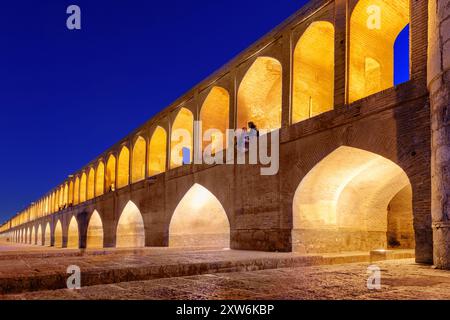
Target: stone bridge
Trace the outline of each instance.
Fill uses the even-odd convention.
[[[430,92],[427,86],[427,62],[434,67],[431,79],[445,79],[445,63],[434,65],[434,60],[444,57],[444,39],[436,39],[437,30],[449,11],[442,1],[409,0],[319,0],[312,1],[284,23],[135,131],[99,156],[1,227],[2,236],[9,241],[37,245],[74,248],[127,247],[229,247],[233,249],[313,253],[415,248],[417,262],[433,263],[433,229],[448,231],[442,210],[432,217],[432,207],[438,207],[443,195],[448,195],[450,183],[432,178],[432,172],[445,168],[434,154],[432,121],[442,123],[439,117],[430,117],[431,110],[440,110],[442,101],[430,106]],[[182,128],[191,134],[196,120],[202,121],[203,132],[214,128],[216,132],[245,127],[250,120],[263,129],[280,130],[279,170],[275,176],[260,175],[262,165],[212,164],[181,164],[179,144],[192,151],[197,140],[180,140],[175,132]],[[394,58],[397,54],[410,63],[410,79],[397,85]],[[448,263],[448,235],[442,234],[435,244],[435,262]],[[395,43],[405,32],[410,42],[409,52],[397,52]],[[210,148],[219,154],[223,148],[213,134]],[[441,80],[435,89],[448,88],[448,82]],[[448,148],[448,137],[440,143]],[[433,189],[434,184],[445,187]]]

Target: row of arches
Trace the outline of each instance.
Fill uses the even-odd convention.
[[[230,93],[226,88],[219,86],[212,87],[204,99],[197,116],[189,107],[182,107],[170,116],[166,124],[161,123],[155,126],[148,138],[144,135],[137,135],[130,144],[120,146],[119,150],[89,166],[12,220],[11,228],[56,212],[66,207],[79,204],[114,190],[142,180],[182,165],[187,153],[192,161],[193,153],[193,128],[194,118],[202,121],[203,131],[215,129],[217,134],[224,133],[227,128],[239,128],[246,127],[249,120],[255,122],[260,129],[274,130],[281,127],[282,111],[282,90],[289,85],[283,82],[283,74],[289,70],[283,70],[282,63],[274,57],[260,56],[249,67],[238,86],[237,93],[236,119],[230,116]],[[410,0],[399,0],[394,2],[386,0],[360,0],[352,10],[349,27],[348,92],[347,102],[352,102],[393,86],[396,82],[396,61],[406,61],[409,66],[409,47],[395,50],[400,36],[407,38],[400,41],[409,43]],[[304,31],[293,48],[291,77],[292,81],[290,119],[293,124],[316,116],[333,109],[334,105],[335,67],[335,26],[329,21],[313,21]],[[211,138],[212,150],[219,151],[224,148],[223,143],[213,134]],[[192,138],[183,139],[179,132],[184,132]]]
[[[186,194],[177,207],[172,217],[169,229],[169,247],[201,247],[205,246],[218,247],[229,247],[230,224],[226,213],[220,202],[214,195],[201,185],[195,184]],[[37,245],[50,246],[52,231],[54,239],[53,246],[57,248],[80,248],[80,231],[77,219],[73,216],[71,218],[65,234],[60,218],[56,223],[53,232],[49,223],[18,230],[14,233],[12,238],[14,242]],[[116,248],[136,248],[145,247],[146,237],[143,217],[138,207],[130,200],[121,213],[116,229]],[[86,245],[88,249],[104,247],[104,228],[101,216],[98,211],[94,211],[89,220],[86,236]],[[65,245],[63,239],[66,233],[67,241]]]
[[[415,247],[412,200],[412,187],[408,177],[401,167],[385,157],[360,149],[344,146],[335,150],[314,166],[298,185],[292,201],[293,224],[292,229],[292,240],[293,250],[309,253],[345,251],[361,251],[392,248],[411,249]],[[229,247],[231,226],[229,217],[222,204],[210,191],[200,184],[194,184],[179,202],[172,215],[168,229],[170,247]],[[144,220],[140,210],[133,202],[129,201],[124,208],[116,225],[116,248],[137,248],[146,246],[146,230]],[[51,244],[51,235],[50,222],[30,228],[26,228],[16,231],[13,236],[14,241],[47,246]],[[63,233],[67,236],[67,248],[78,248],[80,244],[80,231],[76,217],[72,217],[65,232],[59,219],[53,231],[55,247],[63,247]],[[86,248],[103,248],[105,239],[104,226],[99,212],[94,211],[88,222],[86,236]]]

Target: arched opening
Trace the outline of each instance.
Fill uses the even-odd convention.
[[[166,171],[167,151],[166,149],[167,141],[167,136],[166,131],[162,127],[158,126],[155,130],[150,141],[149,150],[150,155],[149,156],[149,176],[153,176],[162,173]]]
[[[42,246],[42,225],[39,225],[36,237],[36,243],[38,246]]]
[[[36,245],[37,244],[36,233],[36,228],[37,227],[33,226],[31,234],[31,237],[30,242],[32,245]]]
[[[31,244],[32,242],[32,228],[29,227],[28,230],[28,238],[27,236],[26,242],[27,244]]]
[[[146,149],[147,147],[145,139],[143,137],[139,136],[136,141],[133,148],[132,163],[132,183],[136,183],[145,179],[146,154]]]
[[[131,201],[129,201],[122,212],[117,226],[116,239],[116,248],[134,248],[145,247],[145,230],[144,225],[143,218],[140,211],[136,205]]]
[[[80,184],[80,180],[78,176],[77,176],[75,180],[74,189],[74,203],[75,205],[79,204],[80,199],[79,198]]]
[[[73,216],[70,221],[68,229],[67,248],[74,249],[78,249],[79,247],[79,232],[77,219]]]
[[[96,175],[95,192],[96,196],[100,196],[104,194],[104,190],[105,172],[105,167],[103,161],[100,161],[97,167]]]
[[[50,223],[47,223],[45,227],[44,236],[44,241],[43,245],[46,246],[51,246],[51,232]]]
[[[60,221],[59,219],[55,227],[54,236],[54,247],[58,248],[62,248],[63,244],[63,235],[62,226]]]
[[[185,108],[181,108],[178,113],[172,126],[171,141],[171,169],[176,168],[183,165],[186,161],[186,153],[189,152],[190,162],[193,158],[193,135],[194,117],[191,111]]]
[[[90,168],[89,171],[88,177],[87,192],[87,200],[90,200],[94,198],[95,196],[95,172],[94,168]]]
[[[130,155],[129,150],[128,148],[124,146],[121,151],[119,155],[118,166],[118,172],[117,187],[120,188],[127,186],[129,183],[129,173]]]
[[[294,53],[293,69],[294,69],[293,79],[294,83],[293,92],[292,122],[295,123],[308,119],[333,109],[334,101],[334,43],[335,39],[334,26],[330,22],[318,21],[311,24],[304,33],[297,44]]]
[[[169,230],[169,247],[213,247],[228,248],[230,245],[230,224],[226,212],[218,199],[208,190],[199,184],[195,184],[185,195],[176,208],[171,220]]]
[[[24,229],[23,242],[25,244],[27,244],[28,234],[28,229],[26,228]]]
[[[87,248],[91,249],[92,248],[103,248],[103,239],[104,235],[103,230],[103,226],[101,218],[98,212],[95,210],[90,219],[88,227],[87,236]]]
[[[69,188],[69,192],[68,203],[69,205],[73,205],[74,203],[74,198],[73,200],[74,194],[74,185],[73,181],[70,181]]]
[[[391,87],[394,85],[394,45],[399,35],[410,22],[410,0],[404,0],[392,1],[386,0],[360,0],[355,7],[351,15],[350,24],[350,52],[349,87],[349,101],[353,102]],[[401,59],[410,62],[409,53]]]
[[[81,175],[80,186],[80,203],[82,203],[86,201],[87,197],[87,178],[86,173],[83,172],[82,177]]]
[[[63,206],[67,206],[68,205],[69,197],[69,187],[67,183],[66,183],[64,187],[63,205]],[[42,210],[41,211],[42,213]]]
[[[219,152],[226,148],[225,144],[226,142],[226,131],[229,127],[229,115],[230,99],[228,91],[224,88],[215,86],[211,90],[204,102],[201,108],[200,115],[200,119],[202,123],[202,130],[204,135],[209,130],[213,130],[211,137],[211,141],[203,141],[203,150],[209,145],[211,145],[212,154]]]
[[[273,58],[267,57],[259,57],[248,70],[241,83],[238,92],[237,124],[238,128],[248,127],[248,122],[253,121],[259,129],[275,130],[281,127],[282,93],[282,67],[279,61]]]
[[[414,240],[411,185],[405,172],[395,163],[379,155],[359,149],[348,147],[340,147],[320,162],[304,177],[295,194],[293,202],[293,227],[292,238],[294,251],[308,253],[315,253],[349,251],[366,251],[396,247],[410,249],[414,248]]]
[[[115,189],[116,181],[116,160],[115,156],[111,155],[110,155],[107,162],[106,172],[105,183],[105,187],[106,187],[108,191],[112,191]]]

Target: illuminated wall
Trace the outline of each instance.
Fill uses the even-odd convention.
[[[55,228],[54,235],[54,247],[58,248],[62,248],[63,244],[63,233],[61,223],[58,219],[58,221]]]
[[[87,247],[88,249],[95,248],[103,248],[103,236],[104,238],[103,230],[103,226],[101,218],[98,212],[96,211],[95,210],[91,217],[89,222],[87,234]]]
[[[117,228],[116,237],[116,248],[136,248],[145,246],[145,232],[143,220],[140,210],[137,207],[133,202],[129,201],[123,211],[120,217]]]
[[[293,202],[293,242],[298,251],[311,252],[387,249],[388,218],[390,202],[405,188],[410,187],[409,179],[405,173],[398,165],[383,157],[363,150],[347,147],[341,147],[329,155],[314,167],[301,182],[295,194]],[[403,203],[403,208],[412,208],[412,197],[410,192],[409,196],[402,197]],[[407,227],[412,225],[412,212],[408,211],[408,218]]]
[[[109,156],[107,163],[106,173],[105,182],[105,186],[108,191],[113,187],[115,188],[116,180],[116,158],[112,155]]]
[[[151,138],[149,148],[149,176],[153,176],[162,173],[166,171],[166,163],[167,155],[166,157],[167,149],[166,151],[167,139],[167,133],[163,128],[158,126],[155,130]]]
[[[199,184],[195,184],[185,195],[176,208],[172,217],[169,230],[169,246],[174,247],[213,247],[228,248],[230,245],[230,225],[225,211],[218,199],[208,190]]]
[[[238,93],[237,128],[248,127],[248,122],[251,121],[255,123],[259,129],[266,129],[271,130],[281,128],[282,83],[282,66],[278,60],[268,57],[259,57],[253,64],[247,72],[240,85]]]
[[[171,145],[171,168],[175,168],[182,165],[183,153],[183,147],[190,150],[191,161],[193,158],[193,135],[194,117],[191,111],[185,108],[181,108],[178,113],[174,121],[172,126]],[[187,135],[184,137],[177,136],[183,132]]]
[[[73,204],[74,202],[74,185],[73,181],[70,181],[69,188],[69,193],[68,202],[69,204]]]
[[[92,168],[90,168],[89,171],[87,185],[87,200],[93,199],[95,196],[95,170]]]
[[[118,165],[117,187],[120,188],[127,186],[129,183],[129,175],[130,155],[129,150],[128,148],[124,146],[119,154]]]
[[[100,196],[104,194],[105,173],[105,167],[103,161],[100,161],[97,167],[96,176],[95,190],[95,194],[96,196]]]
[[[43,245],[46,246],[51,246],[51,232],[50,225],[48,222],[45,227],[45,234],[44,241]]]
[[[68,230],[68,237],[67,248],[76,249],[80,248],[79,247],[79,234],[78,223],[75,217],[73,216],[70,222]]]
[[[136,141],[133,148],[132,161],[132,183],[134,183],[145,179],[146,159],[146,151],[147,147],[145,139],[139,136]]]
[[[229,127],[229,118],[230,98],[227,90],[223,88],[215,86],[211,90],[203,104],[200,111],[200,119],[202,123],[202,130],[204,135],[209,130],[218,130],[219,134],[213,134],[211,137],[211,141],[203,141],[203,148],[204,149],[211,144],[213,153],[221,151],[226,147],[226,131]],[[223,139],[219,138],[221,133]]]
[[[405,27],[409,24],[410,18],[409,0],[360,0],[354,9],[351,16],[350,23],[350,47],[349,86],[349,101],[352,102],[389,88],[394,85],[394,45],[398,36]]]
[[[292,122],[295,123],[302,121],[333,109],[334,99],[334,27],[330,22],[321,21],[312,23],[303,34],[297,44],[294,52],[293,71],[293,91]]]

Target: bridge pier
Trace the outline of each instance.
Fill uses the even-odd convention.
[[[432,133],[432,208],[434,255],[434,263],[437,268],[450,269],[450,3],[446,0],[429,0],[429,30],[428,87],[430,92]]]

